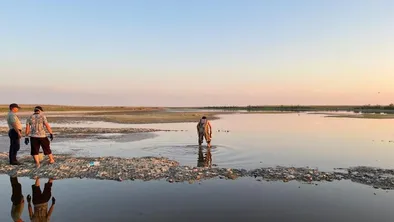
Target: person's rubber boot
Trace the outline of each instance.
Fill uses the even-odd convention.
[[[21,165],[21,163],[17,160],[16,155],[12,155],[14,156],[11,156],[10,161],[10,165]]]
[[[23,164],[16,160],[12,162],[11,161],[11,165],[21,165]]]

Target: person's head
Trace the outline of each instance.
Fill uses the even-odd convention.
[[[203,116],[202,119],[207,119],[206,116]]]
[[[41,106],[37,106],[34,108],[34,112],[37,113],[43,112],[43,108]]]
[[[14,103],[10,104],[9,107],[10,111],[14,112],[18,112],[20,108],[18,104]]]

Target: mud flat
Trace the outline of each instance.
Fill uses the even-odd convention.
[[[193,122],[197,122],[204,115],[211,120],[219,119],[216,115],[223,114],[219,112],[212,113],[194,112],[176,112],[156,111],[154,112],[140,112],[136,113],[122,112],[107,112],[93,113],[82,115],[76,116],[78,115],[47,115],[48,121],[54,123],[63,123],[83,121],[100,121],[116,123],[131,124],[139,124],[162,123],[172,123]]]
[[[23,164],[19,166],[13,166],[8,164],[8,158],[7,153],[0,153],[0,174],[7,174],[11,176],[26,177],[33,178],[37,176],[40,177],[60,179],[67,178],[86,178],[106,180],[141,180],[145,181],[166,179],[169,183],[178,182],[184,182],[195,183],[193,182],[214,178],[235,180],[240,177],[254,177],[258,181],[279,181],[288,182],[293,180],[311,184],[318,182],[329,182],[343,180],[350,180],[354,182],[367,185],[379,189],[386,189],[390,190],[394,189],[394,170],[368,167],[357,167],[345,169],[336,169],[332,172],[325,172],[310,168],[280,167],[270,167],[251,170],[239,169],[196,167],[182,166],[176,161],[161,157],[122,158],[110,157],[74,157],[70,155],[56,155],[56,164],[48,164],[45,159],[40,168],[36,168],[30,156],[19,157],[19,159]],[[94,161],[96,165],[91,165]]]
[[[142,133],[146,133],[164,131],[168,132],[169,131],[178,131],[176,130],[162,130],[158,129],[140,128],[83,128],[63,127],[53,127],[54,134],[56,137],[65,138],[89,137],[105,134],[121,134]],[[0,127],[0,134],[5,136],[8,132],[8,128],[4,127]]]
[[[50,123],[74,123],[90,121],[96,121],[116,123],[129,124],[143,124],[166,123],[174,123],[197,122],[204,115],[211,120],[220,119],[216,115],[225,114],[231,114],[224,112],[175,112],[159,110],[153,111],[112,111],[68,112],[44,112],[47,118]],[[27,113],[18,113],[19,118],[20,117],[23,124],[25,123],[28,116],[33,113],[29,112]],[[3,113],[3,115],[0,115],[0,121],[5,122],[5,117],[6,113]]]

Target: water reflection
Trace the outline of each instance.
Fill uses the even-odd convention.
[[[48,203],[50,200],[52,195],[51,191],[52,189],[53,179],[48,179],[48,183],[45,183],[43,192],[41,192],[40,183],[40,179],[36,178],[35,182],[36,183],[32,185],[32,193],[33,197],[32,199],[30,195],[27,196],[29,215],[31,221],[38,222],[49,221],[52,214],[54,208],[55,202],[56,201],[54,197],[52,197],[52,203],[50,208],[48,212]],[[34,212],[32,209],[31,202],[31,198],[34,206]]]
[[[198,160],[197,165],[199,167],[212,167],[212,159],[211,148],[206,147],[205,157],[203,151],[203,147],[201,146],[199,146],[198,156]]]
[[[23,220],[21,218],[22,213],[24,208],[24,197],[22,193],[22,187],[20,183],[19,182],[17,177],[10,177],[10,180],[12,188],[12,192],[11,199],[12,203],[11,212],[11,216],[14,222],[23,222]]]

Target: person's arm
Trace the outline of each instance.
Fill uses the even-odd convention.
[[[48,122],[46,122],[44,123],[46,128],[47,128],[48,132],[48,133],[53,134],[52,130]]]
[[[17,126],[17,118],[14,114],[12,117],[11,123],[12,122],[13,129],[18,133],[19,138],[23,137],[22,136],[22,135],[19,128]]]
[[[30,133],[30,125],[28,121],[26,124],[25,135],[25,137],[28,137]]]
[[[25,145],[28,145],[30,141],[29,140],[30,129],[30,125],[28,121],[26,124],[25,135],[25,143],[24,141]]]
[[[45,124],[45,126],[50,134],[50,139],[52,142],[53,138],[53,133],[51,128],[48,122],[43,123]]]
[[[48,131],[48,133],[53,134],[52,130],[47,120],[46,116],[43,116],[43,123]]]
[[[30,220],[32,220],[33,216],[33,213],[31,204],[29,201],[28,206],[28,208]]]
[[[46,117],[44,115],[44,124],[46,128],[47,129],[49,134],[50,134],[50,138],[52,142],[53,139],[53,133],[51,128],[48,122]]]
[[[29,194],[27,197],[28,204],[28,208],[30,220],[32,220],[33,216],[33,213],[31,203],[31,197]]]
[[[23,137],[22,136],[20,129],[17,128],[17,124],[15,122],[13,125],[14,130],[18,133],[19,138]]]
[[[209,121],[208,120],[208,125],[210,136],[212,136],[212,127]]]
[[[52,198],[52,203],[47,215],[48,220],[51,216],[52,212],[53,212],[56,199],[53,197]]]

